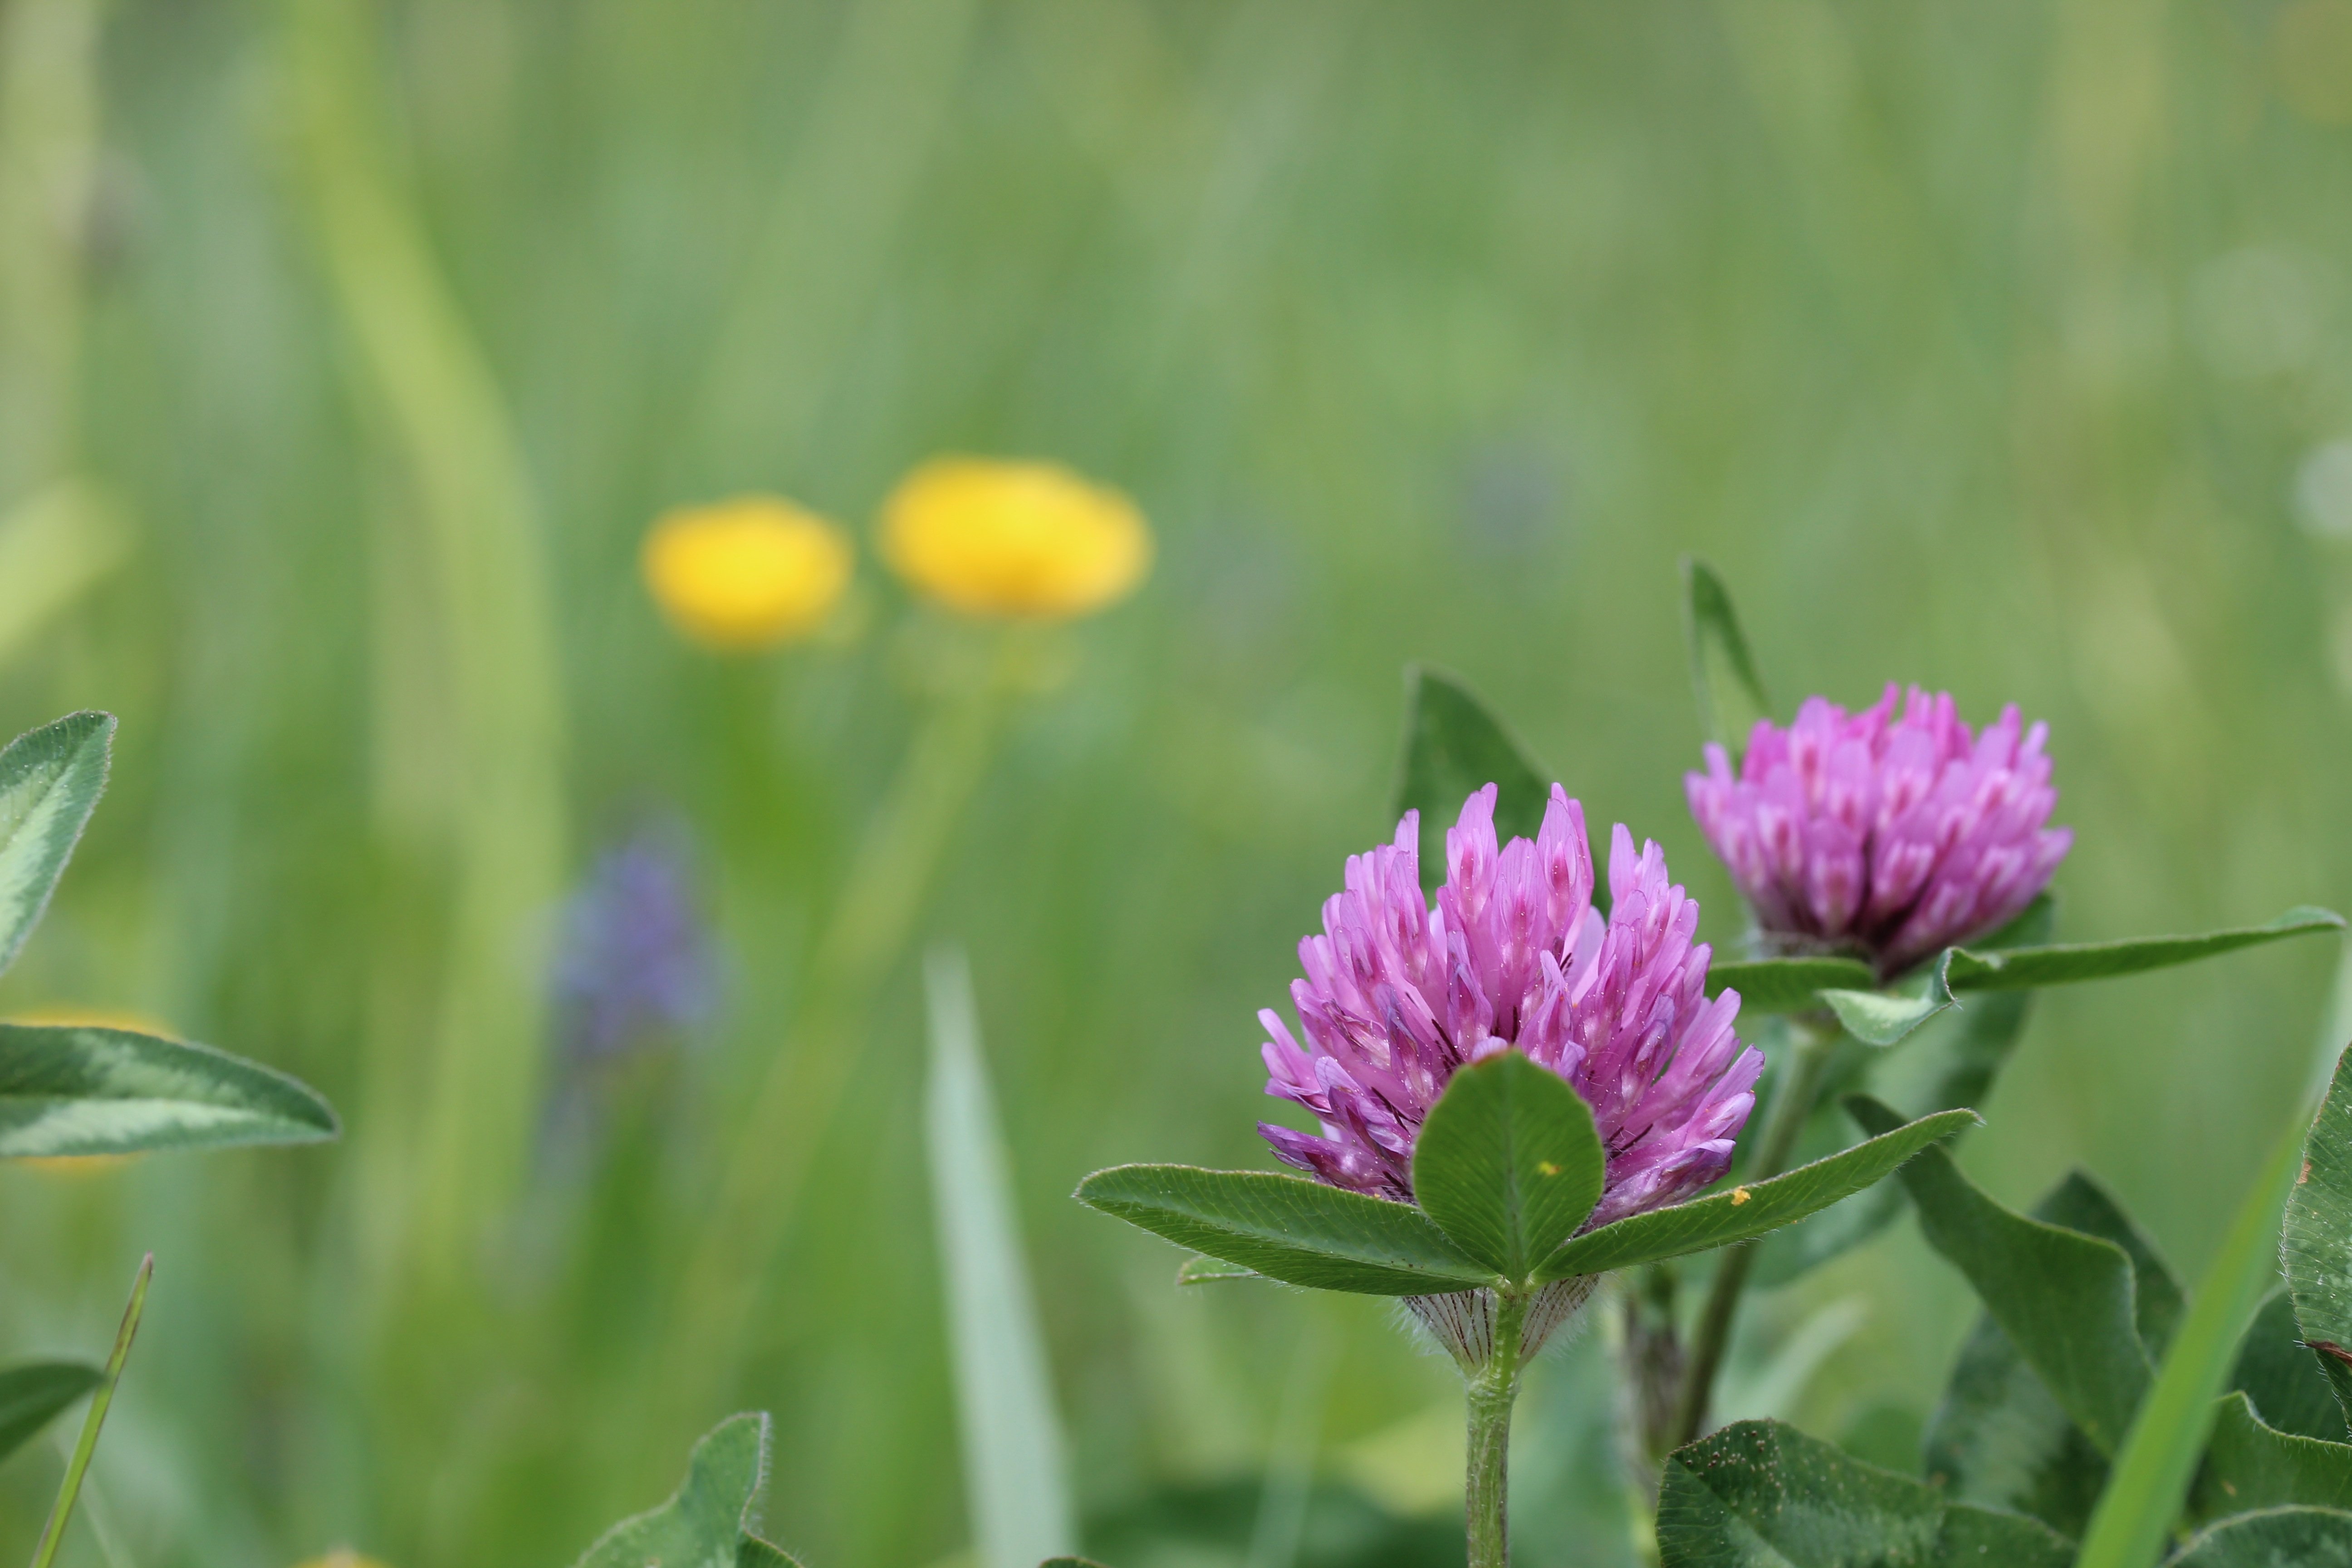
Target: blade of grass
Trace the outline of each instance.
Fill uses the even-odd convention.
[[[1066,1479],[1066,1447],[1054,1401],[1048,1363],[1019,1233],[1005,1144],[987,1082],[968,961],[961,948],[943,945],[928,953],[925,967],[931,1055],[926,1124],[940,1256],[945,1284],[967,1497],[982,1568],[1023,1568],[1073,1551],[1078,1538]]]
[[[153,1267],[152,1252],[142,1258],[101,1381],[94,1394],[78,1441],[35,1555],[32,1568],[51,1568],[94,1454],[99,1436],[142,1317]]]
[[[2276,1272],[2275,1239],[2282,1207],[2299,1168],[2308,1115],[2298,1115],[2278,1142],[2237,1214],[2116,1457],[2111,1477],[2086,1530],[2075,1568],[2152,1568],[2164,1551],[2215,1416],[2215,1403],[2228,1376],[2242,1330]]]

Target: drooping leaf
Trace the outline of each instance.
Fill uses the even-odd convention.
[[[1195,1256],[1180,1266],[1176,1281],[1179,1286],[1187,1286],[1265,1278],[1254,1271],[1207,1256]]]
[[[1942,1151],[1929,1150],[1904,1168],[1901,1178],[1920,1215],[1922,1232],[1930,1244],[1966,1276],[1987,1309],[2064,1409],[2102,1453],[2115,1453],[2154,1373],[2137,1330],[2131,1258],[2117,1244],[2015,1214],[1980,1192]],[[1896,1113],[1858,1095],[1846,1102],[1864,1127],[1892,1125]]]
[[[1444,832],[1454,824],[1467,797],[1491,782],[1498,787],[1494,824],[1499,841],[1517,836],[1533,837],[1539,830],[1551,787],[1549,774],[1463,680],[1445,671],[1417,664],[1408,668],[1405,749],[1395,802],[1396,816],[1412,808],[1420,811],[1420,869],[1425,890],[1433,893],[1445,876]],[[1605,910],[1605,889],[1596,889],[1596,901]]]
[[[2299,1175],[2287,1205],[2283,1235],[2284,1268],[2301,1338],[2315,1351],[2341,1406],[2352,1417],[2352,1049],[2340,1056],[2328,1090],[2305,1141]]]
[[[0,1458],[13,1453],[74,1402],[95,1388],[104,1376],[100,1368],[81,1362],[68,1360],[44,1360],[16,1363],[0,1369]]]
[[[2109,1473],[2106,1460],[2071,1419],[1990,1315],[1980,1316],[1969,1335],[1926,1435],[1927,1474],[1958,1499],[2032,1514],[2069,1537],[2081,1533]],[[2168,1343],[2184,1306],[2178,1285],[2150,1243],[2106,1193],[2084,1173],[2075,1171],[2034,1206],[2033,1218],[2114,1242],[2133,1263],[2136,1324],[2152,1354]]]
[[[1818,994],[1824,990],[1868,991],[1876,979],[1869,965],[1850,957],[1789,957],[1748,961],[1717,961],[1710,965],[1706,992],[1712,998],[1726,989],[1736,989],[1740,995],[1742,1016],[1804,1012],[1824,1005]]]
[[[1454,1292],[1494,1283],[1496,1275],[1463,1253],[1434,1224],[1413,1206],[1336,1189],[1304,1178],[1265,1173],[1216,1172],[1179,1165],[1135,1164],[1110,1168],[1087,1177],[1075,1194],[1081,1202],[1194,1250],[1286,1283],[1382,1296]]]
[[[2289,1507],[2257,1511],[2225,1520],[2192,1538],[2167,1568],[2352,1568],[2352,1511],[2318,1508]]]
[[[2035,1520],[1950,1500],[1916,1479],[1864,1463],[1776,1421],[1734,1423],[1674,1453],[1665,1468],[1656,1528],[1662,1568],[2067,1568],[2073,1555],[2068,1542]]]
[[[1068,1552],[1077,1541],[1063,1434],[1015,1210],[1009,1159],[986,1075],[969,964],[960,948],[943,946],[928,954],[925,969],[930,1055],[925,1122],[968,1507],[981,1568],[1017,1568]]]
[[[2277,1144],[2240,1205],[2114,1460],[2110,1480],[2083,1537],[2077,1568],[2142,1568],[2160,1556],[2179,1515],[2214,1418],[2216,1405],[2245,1324],[2273,1275],[2273,1236],[2298,1162],[2299,1121]]]
[[[1725,584],[1709,564],[1693,555],[1683,558],[1686,643],[1701,722],[1706,738],[1724,745],[1737,765],[1756,720],[1769,716],[1770,706]]]
[[[2189,1305],[2174,1274],[2146,1233],[2127,1215],[2113,1194],[2085,1172],[2074,1169],[2063,1178],[2032,1210],[2033,1218],[2115,1243],[2126,1252],[2133,1266],[2135,1325],[2151,1361],[2160,1358],[2168,1347]]]
[[[110,714],[83,710],[17,737],[0,752],[0,972],[7,969],[47,906],[48,900],[104,786],[114,720]]]
[[[660,1507],[616,1524],[586,1551],[575,1568],[780,1568],[795,1561],[760,1536],[761,1506],[768,1476],[771,1423],[764,1412],[731,1416],[702,1438],[693,1450],[687,1477],[676,1494]]]
[[[2263,926],[2228,929],[2197,935],[2167,936],[2015,948],[2005,951],[1955,949],[1950,953],[1949,984],[1959,992],[2030,988],[2109,978],[2174,966],[2303,934],[2345,930],[2343,916],[2319,908],[2297,907]]]
[[[1821,1002],[1832,1009],[1847,1033],[1867,1044],[1882,1047],[1894,1045],[1955,1004],[1955,1000],[1945,977],[1951,955],[1948,952],[1933,963],[1883,991],[1828,989],[1818,992]]]
[[[1601,1195],[1607,1160],[1589,1106],[1565,1080],[1514,1050],[1457,1070],[1423,1123],[1413,1153],[1413,1191],[1420,1207],[1465,1253],[1509,1279],[1523,1280],[1584,1222]]]
[[[2279,1432],[2338,1443],[2352,1441],[2343,1409],[2337,1405],[2318,1355],[2304,1344],[2286,1289],[2274,1286],[2259,1306],[2241,1342],[2229,1386],[2247,1394],[2261,1420]]]
[[[1540,1267],[1538,1279],[1553,1280],[1654,1262],[1751,1239],[1815,1212],[1881,1179],[1933,1143],[1978,1121],[1972,1111],[1955,1110],[1894,1127],[1842,1152],[1769,1180],[1622,1219],[1572,1239]]]
[[[2278,1506],[2305,1505],[2352,1509],[2352,1445],[2284,1433],[2263,1421],[2244,1392],[2231,1392],[2219,1402],[2198,1488],[2200,1510],[2209,1518]]]
[[[98,1026],[43,1026],[0,1024],[0,1157],[58,1156],[317,1142],[336,1136],[340,1129],[332,1110],[317,1094],[288,1075],[208,1047]]]

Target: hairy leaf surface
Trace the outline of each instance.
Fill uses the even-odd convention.
[[[1776,1421],[1738,1422],[1675,1452],[1666,1464],[1657,1524],[1662,1568],[2066,1568],[2073,1557],[2068,1542],[2037,1521],[1949,1500],[1916,1479],[1864,1463]]]
[[[17,737],[0,752],[0,971],[9,967],[39,919],[104,786],[115,721],[110,714],[83,710]]]
[[[1466,1254],[1508,1279],[1523,1280],[1585,1221],[1601,1195],[1607,1161],[1590,1107],[1565,1080],[1514,1050],[1459,1069],[1429,1112],[1413,1150],[1413,1190],[1420,1207]]]
[[[1289,1284],[1379,1295],[1415,1295],[1457,1291],[1494,1283],[1496,1275],[1465,1254],[1416,1207],[1337,1189],[1305,1178],[1265,1173],[1218,1172],[1181,1165],[1137,1164],[1109,1168],[1087,1177],[1076,1194],[1080,1201],[1191,1249]]]
[[[1538,1278],[1551,1280],[1663,1260],[1754,1238],[1825,1207],[1882,1178],[1938,1140],[1978,1121],[1972,1110],[1954,1110],[1892,1128],[1842,1152],[1773,1179],[1622,1219],[1574,1238],[1543,1264]]]
[[[340,1131],[333,1110],[313,1090],[274,1069],[205,1047],[106,1026],[0,1024],[0,1157],[60,1156],[307,1142],[333,1138]]]

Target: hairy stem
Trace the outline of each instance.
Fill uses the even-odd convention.
[[[1509,1555],[1507,1503],[1507,1458],[1512,1413],[1518,1388],[1522,1335],[1528,1299],[1514,1290],[1499,1294],[1496,1302],[1492,1354],[1470,1377],[1467,1387],[1468,1425],[1465,1500],[1468,1568],[1507,1568]]]
[[[1727,1351],[1739,1300],[1753,1266],[1757,1243],[1751,1240],[1728,1249],[1718,1265],[1696,1331],[1675,1418],[1671,1426],[1670,1448],[1698,1438],[1706,1423],[1714,1382]],[[1818,1027],[1801,1020],[1790,1021],[1791,1053],[1783,1080],[1774,1097],[1748,1180],[1761,1183],[1786,1172],[1798,1137],[1819,1099],[1826,1067],[1840,1036],[1835,1026]]]

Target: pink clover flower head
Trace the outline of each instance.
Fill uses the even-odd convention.
[[[1810,698],[1786,730],[1759,720],[1736,777],[1721,746],[1706,747],[1706,771],[1685,775],[1687,798],[1699,826],[1753,908],[1767,946],[1785,951],[1848,951],[1866,956],[1887,979],[1940,949],[1996,929],[2023,910],[2046,884],[2072,845],[2072,829],[2044,826],[2055,802],[2042,721],[2024,730],[2015,705],[1979,733],[1958,719],[1951,695],[1911,688],[1901,699],[1891,682],[1876,705],[1853,715],[1820,697]]]
[[[1392,843],[1348,859],[1343,889],[1324,904],[1324,931],[1300,942],[1304,977],[1290,987],[1305,1046],[1273,1010],[1261,1011],[1269,1094],[1301,1104],[1320,1122],[1320,1135],[1260,1123],[1279,1159],[1336,1187],[1411,1203],[1412,1148],[1425,1116],[1460,1067],[1513,1048],[1568,1081],[1591,1107],[1608,1156],[1605,1188],[1587,1227],[1683,1200],[1721,1177],[1751,1108],[1763,1058],[1736,1037],[1737,992],[1704,995],[1710,948],[1694,941],[1699,909],[1669,877],[1654,842],[1636,853],[1625,826],[1613,829],[1609,870],[1613,909],[1606,920],[1592,907],[1593,868],[1580,805],[1555,784],[1538,837],[1498,846],[1493,818],[1496,790],[1492,784],[1470,796],[1446,839],[1447,874],[1433,908],[1423,900],[1418,866],[1419,813],[1407,812]]]

